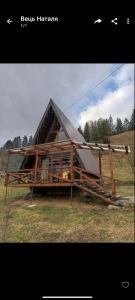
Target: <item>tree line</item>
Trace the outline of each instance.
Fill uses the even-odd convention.
[[[20,136],[15,137],[13,140],[10,139],[6,141],[6,142],[1,149],[7,149],[18,148],[32,145],[32,135],[29,136],[29,137],[26,135],[24,135],[22,139]]]
[[[79,126],[78,130],[84,137],[87,142],[92,142],[99,141],[105,143],[110,143],[110,141],[109,137],[112,135],[121,133],[126,131],[133,130],[134,130],[135,124],[134,126],[135,116],[135,110],[134,108],[130,119],[130,120],[127,118],[125,118],[123,122],[122,122],[121,118],[117,118],[115,124],[111,115],[110,115],[108,119],[105,119],[101,118],[96,121],[89,121],[85,123],[84,130]]]
[[[104,143],[108,143],[110,142],[109,137],[112,135],[121,133],[130,130],[134,130],[135,113],[135,109],[134,108],[130,119],[129,121],[126,117],[123,122],[122,122],[121,118],[117,118],[116,122],[114,123],[112,116],[110,115],[108,119],[105,119],[101,118],[96,121],[89,121],[85,123],[84,130],[79,126],[78,130],[84,137],[87,142],[92,142],[99,141]],[[18,148],[22,147],[29,146],[32,144],[32,139],[33,139],[32,135],[29,136],[25,135],[21,138],[20,136],[15,137],[13,140],[10,139],[6,141],[6,142],[1,149],[7,149]]]

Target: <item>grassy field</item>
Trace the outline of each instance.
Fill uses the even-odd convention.
[[[26,188],[8,188],[7,203],[5,201],[5,188],[2,179],[0,182],[0,242],[17,242],[21,243],[26,242],[46,242],[87,242],[92,243],[107,242],[111,243],[116,242],[134,242],[134,212],[132,207],[126,208],[121,208],[117,210],[108,210],[104,204],[97,201],[87,204],[81,194],[74,197],[72,203],[71,202],[70,198],[56,197],[47,196],[43,198],[30,200],[26,200],[25,195],[30,191]],[[117,185],[117,193],[122,196],[132,196],[134,193],[134,188],[133,165],[132,168],[127,156],[122,156],[118,154],[117,157],[115,154],[113,159],[114,173],[115,178],[121,181],[116,181]],[[103,173],[109,176],[107,156],[102,156],[103,166]],[[118,143],[119,137],[115,135],[115,141],[112,143]],[[131,144],[131,136],[128,144]],[[6,221],[8,215],[8,223]]]
[[[81,196],[75,197],[72,202],[69,198],[65,199],[61,197],[46,197],[43,199],[26,200],[25,196],[29,190],[22,188],[9,188],[8,190],[7,203],[5,203],[5,189],[2,181],[0,187],[0,242],[47,242],[96,242],[133,242],[134,236],[134,215],[133,208],[121,208],[117,210],[109,210],[101,203],[96,202],[87,204]],[[133,195],[133,186],[125,185],[118,188],[120,192],[125,195]],[[6,218],[8,214],[8,223],[6,223]]]
[[[111,143],[115,144],[119,144],[130,145],[130,146],[134,144],[134,131],[132,130],[130,131],[125,132],[115,135],[111,136],[110,139]]]

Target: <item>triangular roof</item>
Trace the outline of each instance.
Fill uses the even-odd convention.
[[[40,122],[36,132],[33,139],[33,144],[38,144],[43,142],[43,134],[45,138],[45,133],[44,128],[46,125],[46,121],[47,115],[51,107],[61,126],[62,127],[67,139],[70,139],[79,142],[85,142],[85,140],[83,136],[75,129],[70,121],[52,99],[50,99],[49,103],[43,116]]]
[[[50,130],[51,124],[51,115],[49,115],[50,109],[52,112],[56,117],[65,134],[66,138],[77,142],[84,143],[85,141],[84,137],[79,133],[77,129],[76,130],[70,121],[52,99],[50,99],[49,103],[43,116],[40,122],[36,132],[33,139],[33,144],[38,144],[45,143],[48,132]],[[78,149],[77,152],[77,156],[80,163],[82,167],[89,171],[100,174],[99,173],[99,167],[97,162],[90,149]]]

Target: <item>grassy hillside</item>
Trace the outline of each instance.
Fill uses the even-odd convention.
[[[133,146],[134,142],[134,132],[133,130],[131,131],[124,132],[116,135],[111,136],[110,139],[111,143],[116,144],[121,144]]]
[[[132,165],[133,168],[134,164],[134,136],[135,132],[132,130],[133,131],[128,131],[120,134],[114,135],[110,137],[110,140],[112,144],[122,144],[130,146],[131,152],[128,156],[130,161]]]
[[[65,199],[66,198],[55,196],[56,197],[47,196],[42,199],[40,198],[28,200],[24,199],[24,198],[28,191],[28,188],[9,188],[8,191],[7,204],[5,201],[5,188],[1,179],[0,182],[0,242],[38,242],[42,243],[55,242],[70,242],[68,243],[77,242],[111,242],[109,243],[118,242],[134,242],[134,212],[133,208],[127,208],[115,210],[108,210],[106,206],[96,203],[98,202],[88,204],[83,201],[83,198],[78,196],[73,199],[72,204],[69,197]],[[4,240],[5,231],[6,227],[6,237]],[[8,222],[6,221],[8,214]],[[130,191],[131,195],[132,191]]]
[[[116,180],[116,190],[118,195],[124,196],[133,195],[134,191],[134,144],[133,146],[134,140],[134,131],[130,131],[119,134],[110,137],[111,144],[116,144],[120,145],[121,144],[130,146],[131,151],[128,155],[124,153],[113,153],[113,171],[114,177]],[[105,153],[102,157],[102,170],[104,175],[110,176],[108,155],[109,154]],[[94,153],[97,158],[97,162],[98,160],[97,153]],[[109,188],[110,190],[110,185]]]

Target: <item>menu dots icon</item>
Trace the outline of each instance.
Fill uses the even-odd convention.
[[[130,22],[129,18],[127,18],[127,24],[131,23]]]

